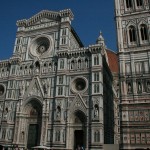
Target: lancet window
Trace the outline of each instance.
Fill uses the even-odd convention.
[[[134,26],[130,26],[129,29],[129,38],[130,42],[135,42],[136,40],[136,31]]]
[[[141,5],[143,4],[142,0],[136,0],[136,3],[137,7],[143,6]]]
[[[126,0],[126,8],[132,8],[132,0]]]
[[[99,131],[95,131],[94,136],[94,142],[100,142],[100,132]]]
[[[148,40],[147,31],[147,26],[143,24],[140,26],[140,32],[142,41],[147,40]]]

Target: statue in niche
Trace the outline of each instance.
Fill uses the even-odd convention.
[[[56,118],[59,119],[60,119],[61,114],[61,110],[59,106],[58,105],[56,112]]]
[[[131,93],[131,83],[128,83],[128,93]]]
[[[48,84],[45,80],[43,83],[43,90],[46,95],[48,92]]]
[[[150,92],[150,81],[148,81],[147,84],[147,91]]]
[[[88,60],[86,58],[85,63],[86,68],[88,68]]]
[[[81,60],[78,60],[78,68],[81,69]]]
[[[19,111],[20,107],[19,100],[17,103],[17,113]]]
[[[6,107],[4,111],[4,114],[3,119],[6,120],[7,120],[8,112],[8,108]]]
[[[74,69],[74,61],[71,61],[71,69]]]
[[[99,106],[95,105],[94,110],[94,118],[97,118],[99,115],[98,107]]]
[[[65,142],[65,131],[63,131],[63,142]]]
[[[40,63],[37,61],[35,64],[35,72],[37,75],[40,71]]]
[[[37,66],[35,70],[35,73],[39,73],[39,67]]]
[[[141,82],[138,82],[138,92],[141,92],[142,91]]]
[[[24,142],[24,131],[22,131],[21,134],[21,141]]]
[[[22,96],[24,95],[25,89],[25,84],[23,80],[22,82],[19,89],[19,95]]]

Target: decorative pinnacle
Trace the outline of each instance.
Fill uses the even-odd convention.
[[[100,30],[99,36],[96,42],[98,44],[105,45],[104,39],[102,35],[102,32]]]

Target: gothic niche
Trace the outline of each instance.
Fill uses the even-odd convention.
[[[142,86],[140,81],[138,81],[137,84],[137,89],[138,93],[141,93],[142,91]]]
[[[82,92],[86,90],[87,86],[86,80],[83,78],[79,77],[75,79],[74,79],[72,83],[72,90],[75,92]]]
[[[150,81],[147,81],[147,92],[150,92]]]
[[[60,106],[57,106],[56,113],[56,120],[60,120],[61,116],[61,110]]]
[[[99,108],[97,104],[95,104],[94,109],[94,119],[98,119],[99,117]]]
[[[128,93],[132,93],[131,83],[129,81],[127,84],[127,89]]]
[[[36,60],[35,67],[35,73],[39,73],[40,71],[40,63],[37,61]]]
[[[0,96],[2,96],[4,94],[5,90],[5,89],[4,85],[0,84]]]

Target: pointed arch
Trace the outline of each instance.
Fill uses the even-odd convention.
[[[71,113],[70,118],[72,120],[72,122],[74,122],[75,123],[75,121],[77,121],[78,120],[78,122],[84,123],[83,124],[86,123],[87,120],[86,114],[82,110],[78,109],[75,110]],[[72,120],[73,119],[73,120]]]
[[[132,0],[127,0],[125,1],[126,3],[126,8],[132,8],[133,7],[133,3]]]
[[[60,62],[60,69],[64,69],[64,59],[61,59]]]
[[[99,65],[99,57],[100,56],[96,55],[94,57],[94,65]]]
[[[136,5],[137,7],[141,7],[143,4],[143,0],[136,0]]]
[[[140,32],[141,40],[143,41],[148,40],[148,32],[147,25],[143,24],[141,24],[140,27]]]
[[[132,24],[131,27],[130,25],[128,29],[129,35],[129,41],[131,42],[135,42],[136,40],[136,30],[134,26]]]

